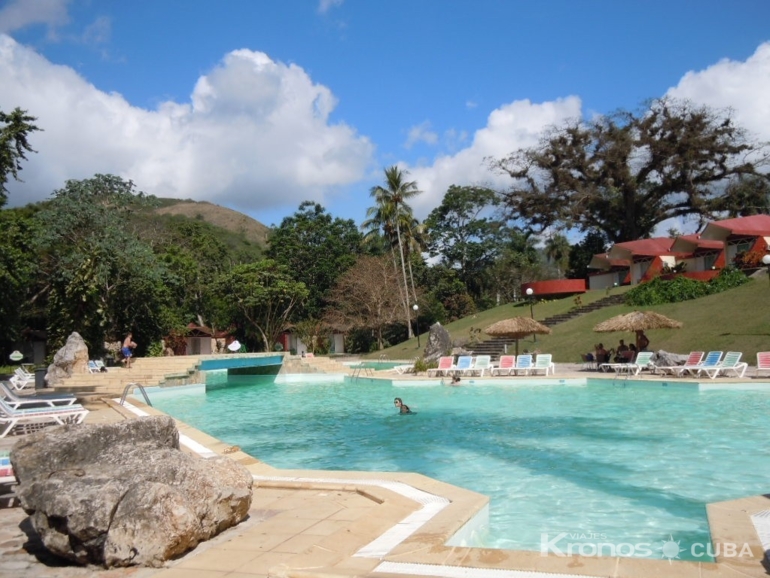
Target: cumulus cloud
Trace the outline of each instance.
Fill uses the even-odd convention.
[[[677,86],[670,89],[667,94],[674,97],[687,99],[719,109],[729,108],[734,111],[734,118],[737,123],[750,131],[761,140],[770,140],[770,41],[760,45],[754,53],[744,62],[725,59],[701,71],[691,71],[684,75]]]
[[[331,8],[341,6],[344,0],[320,0],[318,9],[319,13],[323,14],[329,11]]]
[[[415,144],[419,142],[423,142],[427,144],[434,145],[438,142],[438,135],[431,130],[431,126],[429,121],[426,121],[418,125],[411,127],[408,132],[407,139],[404,145],[405,148],[410,149]]]
[[[528,100],[514,101],[493,111],[488,117],[486,126],[476,131],[469,146],[453,154],[439,156],[429,165],[411,167],[403,163],[399,166],[409,171],[411,180],[416,180],[423,193],[414,199],[412,206],[417,216],[422,219],[434,208],[440,204],[444,194],[450,185],[477,185],[504,188],[508,185],[509,178],[490,172],[485,158],[500,158],[519,148],[536,145],[545,127],[561,124],[567,119],[581,117],[581,102],[578,97],[572,96],[551,102],[533,103]]]
[[[264,53],[240,49],[227,54],[218,66],[197,80],[188,103],[164,102],[153,111],[132,106],[119,94],[100,91],[68,67],[56,65],[5,35],[0,35],[0,108],[6,111],[18,106],[28,111],[44,131],[30,137],[37,154],[31,154],[20,175],[26,183],[11,183],[10,204],[18,205],[45,198],[68,179],[88,178],[96,173],[112,173],[134,181],[140,190],[161,196],[205,200],[248,211],[280,207],[295,207],[306,198],[323,203],[325,196],[365,175],[374,150],[370,141],[345,124],[330,124],[329,117],[337,102],[327,87],[314,83],[301,67],[273,61]]]
[[[0,8],[0,33],[8,33],[35,24],[46,24],[50,30],[69,22],[67,7],[69,0],[10,0],[4,7]]]

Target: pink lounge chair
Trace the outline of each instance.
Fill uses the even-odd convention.
[[[454,356],[443,356],[439,358],[439,359],[437,368],[428,370],[428,377],[439,376],[444,376],[448,375],[450,370],[454,368]]]
[[[757,361],[756,376],[759,376],[760,371],[770,372],[770,351],[765,352],[757,352]]]
[[[681,376],[684,372],[690,369],[697,369],[702,364],[705,353],[702,351],[692,351],[683,365],[669,366],[657,366],[653,372],[657,373],[677,375]]]
[[[516,361],[516,355],[502,355],[499,361],[499,365],[491,369],[491,375],[511,375],[511,371],[515,369]]]

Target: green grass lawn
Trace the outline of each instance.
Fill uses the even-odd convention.
[[[683,323],[683,328],[670,330],[653,330],[646,332],[650,342],[649,351],[663,350],[685,354],[695,350],[742,351],[744,361],[755,365],[757,351],[770,351],[770,286],[766,276],[761,276],[742,286],[722,293],[684,302],[641,308],[653,310]],[[595,333],[592,328],[598,323],[616,315],[633,311],[633,307],[618,305],[588,313],[552,327],[552,334],[537,336],[537,343],[531,336],[519,341],[519,348],[552,353],[556,362],[579,362],[581,353],[592,351],[595,343],[602,342],[608,349],[617,346],[619,339],[625,339],[628,344],[634,341],[634,333]],[[530,305],[526,302],[500,306],[454,322],[445,326],[454,340],[468,338],[471,327],[482,329],[481,339],[487,339],[482,330],[496,321],[516,316],[530,316]],[[427,342],[427,328],[422,328],[420,349],[416,338],[367,356],[374,359],[383,354],[389,359],[409,359],[421,355]],[[539,302],[534,305],[534,315],[537,320],[568,311],[574,307],[573,297]],[[581,297],[584,305],[605,297],[606,290],[588,292]],[[613,294],[629,289],[624,287],[611,290]]]

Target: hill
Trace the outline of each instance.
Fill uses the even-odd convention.
[[[650,350],[684,353],[695,350],[733,350],[743,352],[743,360],[755,365],[757,351],[770,351],[770,308],[767,304],[770,293],[767,276],[763,273],[743,286],[699,299],[639,309],[651,309],[684,323],[683,328],[676,330],[658,330],[645,332],[650,340]],[[637,308],[624,305],[616,305],[585,314],[552,327],[552,334],[520,340],[520,348],[552,353],[556,362],[579,362],[581,354],[592,350],[595,343],[602,342],[608,348],[616,346],[619,339],[633,342],[633,333],[595,333],[592,328],[600,322],[620,314],[632,311]],[[530,308],[528,302],[500,306],[445,325],[454,340],[468,338],[471,327],[480,328],[482,340],[487,338],[482,330],[496,321],[516,316],[530,316]],[[538,302],[534,306],[534,317],[539,320],[568,311],[574,307],[572,298]],[[413,339],[379,352],[374,352],[368,356],[376,359],[381,353],[390,359],[408,359],[420,355],[424,350],[417,347],[417,340]],[[581,298],[586,305],[606,295],[603,291],[590,291]],[[421,342],[423,349],[427,339],[427,328],[422,328]],[[613,289],[613,294],[628,288]]]
[[[200,219],[212,225],[229,231],[243,237],[248,242],[256,244],[262,248],[266,247],[270,229],[258,221],[242,213],[205,201],[180,200],[164,198],[160,199],[162,206],[154,211],[159,215],[179,215],[194,219]]]

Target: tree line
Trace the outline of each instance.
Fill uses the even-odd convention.
[[[271,231],[267,248],[228,242],[219,229],[200,220],[155,214],[160,200],[136,190],[133,183],[109,174],[68,181],[46,201],[15,209],[6,209],[8,178],[18,179],[36,131],[35,118],[18,108],[0,117],[0,321],[6,329],[0,337],[2,351],[32,334],[45,334],[51,351],[55,351],[72,331],[79,331],[94,352],[130,330],[142,336],[140,353],[157,352],[162,339],[172,344],[183,339],[190,322],[231,333],[253,350],[273,350],[281,333],[289,328],[314,350],[327,351],[332,330],[347,334],[346,351],[369,351],[402,341],[435,321],[448,322],[493,306],[517,300],[520,284],[537,279],[586,277],[588,261],[613,243],[648,237],[659,224],[674,217],[693,216],[703,222],[717,218],[770,212],[766,144],[753,141],[747,131],[735,124],[729,113],[663,98],[648,103],[637,112],[621,111],[589,121],[577,120],[547,129],[537,145],[488,162],[491,169],[509,175],[511,185],[504,190],[472,185],[452,185],[422,223],[414,216],[410,203],[421,191],[406,171],[396,166],[385,168],[383,182],[369,191],[371,205],[360,227],[352,220],[333,217],[318,203],[307,201]]]

